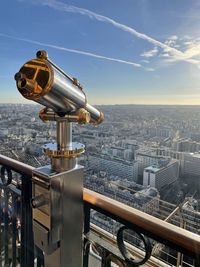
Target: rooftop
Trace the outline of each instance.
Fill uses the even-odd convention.
[[[148,171],[154,173],[155,173],[174,163],[179,161],[175,160],[177,159],[170,159],[172,160],[166,159],[168,160],[160,161],[158,164],[150,166],[145,168],[144,171]]]

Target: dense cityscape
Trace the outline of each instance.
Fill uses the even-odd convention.
[[[168,222],[180,226],[180,213],[185,222],[184,228],[199,234],[200,216],[199,210],[200,198],[200,106],[155,106],[133,105],[116,105],[112,106],[100,106],[99,109],[105,113],[105,121],[98,127],[73,124],[73,140],[85,144],[87,150],[79,159],[79,163],[85,167],[84,185],[88,188],[127,204]],[[7,156],[37,167],[49,164],[49,159],[43,154],[42,145],[49,142],[55,142],[56,128],[55,123],[43,123],[38,116],[41,106],[24,104],[0,104],[0,153]],[[92,215],[94,223],[112,233],[116,231],[115,223],[94,211]]]
[[[111,1],[49,0],[9,0],[0,2],[0,113],[0,267],[152,267],[200,267],[200,80],[200,1],[156,0]]]

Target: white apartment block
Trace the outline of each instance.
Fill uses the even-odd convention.
[[[157,188],[159,190],[164,186],[168,184],[170,184],[178,179],[179,173],[179,161],[174,159],[173,159],[165,165],[159,166],[161,165],[153,165],[148,167],[144,169],[143,178],[143,185],[145,186],[149,186]]]

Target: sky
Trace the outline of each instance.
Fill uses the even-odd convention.
[[[35,57],[37,50],[47,50],[50,58],[71,76],[77,78],[84,87],[88,100],[92,104],[179,104],[200,105],[200,1],[192,0],[100,0],[5,0],[0,0],[0,103],[30,103],[19,94],[15,84],[14,75],[26,61]]]

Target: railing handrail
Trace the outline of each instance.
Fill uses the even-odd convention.
[[[9,168],[10,168],[18,173],[23,174],[21,175],[26,175],[31,176],[32,174],[33,169],[34,171],[34,167],[31,166],[16,160],[3,155],[0,155],[0,165],[3,165]]]
[[[127,205],[95,192],[88,189],[84,188],[84,192],[83,197],[85,202],[96,208],[98,208],[102,211],[104,210],[110,214],[114,215],[122,221],[124,221],[133,225],[144,233],[156,240],[163,240],[171,246],[184,249],[191,254],[200,255],[200,236],[181,228],[164,221]]]
[[[92,208],[106,214],[110,215],[111,219],[113,217],[118,218],[120,222],[126,222],[126,224],[131,225],[135,227],[145,234],[146,234],[156,240],[178,249],[180,249],[180,251],[184,251],[192,255],[200,255],[200,236],[181,228],[176,226],[157,218],[131,207],[105,196],[88,189],[84,188],[83,197],[84,202]],[[21,174],[28,175],[32,175],[33,167],[29,165],[22,163],[18,161],[2,155],[0,155],[0,164],[10,168],[17,172]]]

